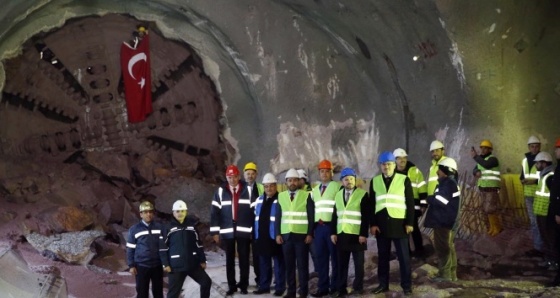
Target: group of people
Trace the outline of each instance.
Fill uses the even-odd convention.
[[[320,182],[311,189],[304,169],[289,169],[285,175],[286,191],[278,192],[278,180],[273,173],[265,173],[261,184],[256,182],[257,172],[256,164],[250,162],[243,169],[244,180],[235,164],[226,169],[226,183],[218,188],[212,200],[211,223],[210,231],[216,243],[222,243],[226,252],[226,265],[228,288],[227,295],[248,293],[250,249],[252,245],[257,288],[253,294],[273,293],[274,296],[293,297],[308,297],[309,254],[318,276],[317,291],[310,296],[317,297],[344,297],[349,294],[347,284],[350,255],[354,261],[355,275],[352,285],[352,293],[364,293],[364,253],[367,249],[367,239],[370,234],[376,237],[379,257],[378,271],[379,285],[371,293],[382,293],[389,290],[389,262],[391,258],[391,246],[395,247],[400,267],[401,286],[405,295],[412,295],[411,267],[410,262],[411,251],[418,256],[424,255],[423,239],[418,226],[418,219],[426,211],[425,226],[435,229],[435,248],[439,258],[440,270],[434,281],[451,281],[457,279],[456,271],[457,263],[453,241],[460,200],[460,193],[457,181],[457,164],[454,159],[444,156],[445,150],[442,142],[435,140],[431,145],[432,162],[427,183],[422,173],[407,157],[406,151],[400,148],[380,153],[378,160],[381,173],[371,180],[369,191],[356,186],[357,173],[351,168],[344,168],[340,173],[340,182],[333,180],[333,164],[328,160],[321,160],[317,167]],[[235,255],[239,258],[239,280],[236,280]],[[408,239],[412,235],[414,247],[410,247]]]
[[[520,180],[523,187],[523,191],[527,213],[529,217],[533,247],[527,254],[531,256],[543,256],[543,261],[538,265],[557,272],[556,277],[548,286],[560,286],[560,266],[558,266],[558,258],[560,254],[560,148],[560,139],[556,139],[554,151],[557,162],[555,167],[552,155],[545,151],[541,151],[541,140],[536,136],[530,136],[527,141],[528,151],[521,162],[521,169]],[[481,153],[472,148],[471,153],[477,164],[472,173],[478,178],[478,186],[482,196],[483,209],[488,217],[489,227],[488,234],[493,237],[502,231],[499,198],[500,184],[501,180],[498,159],[492,154],[493,148],[492,143],[487,140],[483,140],[480,145]]]
[[[140,204],[139,209],[141,221],[130,228],[127,237],[127,263],[131,274],[135,276],[137,297],[148,298],[150,281],[152,286],[152,297],[157,298],[163,298],[163,275],[165,271],[168,275],[168,298],[178,298],[182,291],[184,281],[188,275],[200,285],[200,297],[210,297],[210,292],[212,281],[206,272],[206,258],[201,240],[197,231],[194,227],[195,223],[192,219],[187,217],[187,204],[181,200],[177,200],[172,207],[173,219],[165,225],[154,221],[155,208],[151,202],[145,201]]]
[[[538,256],[542,256],[544,260],[541,265],[549,270],[553,270],[557,272],[555,279],[547,286],[560,286],[560,266],[558,266],[558,258],[560,255],[560,138],[555,141],[555,150],[556,166],[554,166],[552,155],[545,151],[541,151],[541,142],[539,138],[535,136],[530,136],[527,142],[529,152],[525,153],[525,157],[522,161],[522,171],[520,177],[523,188],[526,206],[530,221],[533,244],[533,250],[528,253],[531,255]]]
[[[257,289],[254,294],[271,293],[275,296],[292,297],[308,297],[309,254],[318,275],[317,291],[310,296],[344,297],[349,294],[347,284],[350,255],[354,261],[355,275],[352,285],[352,293],[363,293],[364,261],[368,235],[375,235],[378,252],[378,285],[371,293],[382,293],[389,290],[389,266],[392,245],[395,249],[400,266],[400,284],[406,297],[412,294],[410,256],[424,256],[423,240],[418,225],[419,217],[425,213],[424,227],[433,229],[434,247],[438,260],[438,273],[432,280],[436,282],[457,280],[457,259],[454,243],[460,204],[460,189],[458,183],[458,168],[455,160],[446,156],[443,142],[436,140],[429,145],[432,159],[427,181],[402,148],[383,152],[377,158],[381,173],[372,179],[368,191],[356,186],[356,172],[351,168],[344,168],[340,174],[340,182],[333,180],[333,164],[323,159],[317,166],[321,182],[311,189],[305,170],[289,169],[284,177],[287,190],[279,192],[277,177],[271,173],[265,173],[261,183],[257,183],[257,165],[251,161],[243,169],[243,180],[237,165],[228,166],[225,174],[227,182],[217,188],[212,199],[210,233],[214,241],[225,249],[226,257],[227,295],[248,294],[251,251]],[[186,203],[178,200],[173,206],[174,220],[165,227],[153,222],[153,204],[144,201],[140,206],[142,221],[129,230],[127,258],[131,273],[136,276],[138,297],[148,297],[148,283],[152,280],[153,297],[161,297],[163,270],[169,274],[169,297],[178,297],[186,276],[190,276],[201,285],[201,297],[209,297],[211,281],[205,271],[205,258],[200,239],[192,224],[186,218]],[[537,217],[530,222],[537,225],[541,241],[554,240],[548,251],[534,236],[536,250],[551,253],[560,246],[560,182],[552,180],[552,159],[550,154],[535,149],[535,137],[531,137],[521,176],[529,214]],[[488,234],[493,237],[501,232],[501,225],[499,200],[500,176],[498,159],[492,154],[493,148],[491,141],[485,140],[480,143],[480,153],[473,147],[470,153],[477,164],[473,172],[483,199],[483,209],[488,216],[489,227]],[[551,218],[556,224],[550,237],[539,227],[539,222],[550,223]],[[235,257],[239,258],[239,280],[236,279]],[[560,138],[556,143],[556,158],[560,160]],[[542,200],[544,196],[549,196],[550,207]],[[560,285],[560,271],[553,284]]]

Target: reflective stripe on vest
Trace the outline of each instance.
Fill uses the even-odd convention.
[[[412,167],[408,169],[407,175],[409,178],[411,182],[411,187],[412,185],[415,200],[415,204],[420,204],[419,192],[420,193],[425,193],[427,190],[427,186],[424,180],[424,178],[420,170],[415,166]]]
[[[428,182],[427,190],[427,194],[428,196],[433,195],[438,184],[438,178],[437,174],[438,166],[437,164],[439,161],[436,161],[432,160],[432,165],[430,168]],[[442,156],[440,160],[441,161],[447,157],[443,156]]]
[[[404,219],[406,215],[405,190],[405,182],[406,176],[398,173],[395,173],[388,190],[387,190],[381,174],[373,178],[373,188],[375,192],[376,200],[375,214],[386,207],[390,217],[395,218]]]
[[[479,187],[500,187],[501,180],[499,166],[494,167],[490,169],[487,169],[483,167],[479,164],[477,164],[477,169],[481,171],[481,177],[479,178],[477,183]],[[487,160],[491,157],[493,157],[493,155],[489,155],[483,160]]]
[[[555,173],[549,172],[543,177],[539,180],[535,194],[534,193],[533,211],[535,215],[543,216],[547,216],[550,200],[550,192],[546,184],[547,179]]]
[[[522,162],[523,176],[524,174],[525,179],[535,179],[535,180],[539,179],[539,172],[536,168],[536,163],[529,169],[527,158],[524,158]],[[530,197],[534,197],[535,193],[537,189],[537,185],[535,184],[531,184],[533,185],[523,185],[524,191],[524,196]]]
[[[296,193],[293,201],[290,200],[290,191],[284,191],[279,194],[278,201],[282,209],[281,228],[281,234],[295,233],[300,234],[307,234],[308,229],[307,206],[307,199],[309,195],[308,192],[299,189]]]
[[[335,201],[335,197],[337,193],[340,188],[340,184],[335,181],[330,181],[322,196],[320,189],[322,184],[319,184],[313,188],[312,193],[312,197],[315,203],[315,222],[321,220],[329,223],[332,219],[332,215],[334,211]]]
[[[344,203],[344,195],[346,190],[342,189],[336,194],[335,198],[337,213],[337,235],[343,232],[347,234],[359,235],[362,221],[361,218],[361,200],[364,196],[366,192],[364,189],[357,188],[352,192],[352,193],[345,207]]]

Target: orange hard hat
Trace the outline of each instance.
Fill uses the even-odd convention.
[[[326,160],[319,161],[321,162],[318,165],[318,169],[327,169],[332,170],[333,168],[333,167],[332,163],[328,160],[324,159]]]
[[[236,176],[240,174],[240,172],[237,166],[233,165],[231,165],[227,167],[226,172],[226,176]]]
[[[560,138],[558,138],[555,143],[555,147],[560,147]]]

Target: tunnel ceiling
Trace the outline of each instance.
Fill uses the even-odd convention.
[[[122,149],[128,147],[143,150],[139,143],[152,135],[149,128],[154,126],[168,146],[209,149],[213,160],[242,164],[255,160],[262,171],[280,173],[291,167],[314,169],[319,159],[330,158],[336,165],[356,167],[360,175],[370,177],[377,172],[376,157],[379,152],[400,147],[408,149],[411,157],[423,170],[429,165],[428,145],[435,137],[444,140],[448,154],[470,169],[472,161],[465,150],[483,138],[493,139],[508,171],[517,171],[517,154],[525,149],[524,138],[537,133],[548,144],[555,138],[553,128],[558,122],[548,107],[555,105],[558,97],[557,61],[552,54],[559,43],[554,34],[560,25],[556,17],[559,5],[554,1],[490,1],[482,3],[446,1],[298,1],[294,0],[244,1],[108,0],[86,1],[57,0],[8,2],[0,13],[0,52],[5,62],[0,67],[0,85],[3,89],[0,121],[10,123],[0,127],[0,150],[5,153],[37,151],[44,152],[47,143],[57,152],[56,139],[64,133],[67,148],[76,148],[78,136],[84,148]],[[12,83],[13,64],[38,56],[37,43],[43,42],[55,54],[56,43],[47,44],[48,36],[63,31],[79,17],[103,20],[110,13],[133,16],[130,25],[104,35],[115,37],[110,47],[105,39],[92,44],[91,52],[97,43],[116,53],[120,42],[128,40],[137,20],[151,25],[153,37],[152,50],[158,51],[156,39],[181,41],[177,47],[196,50],[195,60],[213,94],[205,107],[196,104],[197,113],[214,119],[204,144],[189,144],[180,138],[164,135],[172,128],[162,126],[169,113],[170,123],[176,120],[170,97],[176,97],[188,104],[189,88],[176,81],[173,70],[187,60],[170,55],[153,62],[155,115],[137,128],[125,125],[123,109],[116,70],[108,66],[106,76],[99,74],[100,68],[92,66],[93,74],[87,73],[87,65],[72,66],[74,54],[59,58],[75,79],[57,70],[53,72],[58,78],[41,79],[56,83],[42,85],[61,93],[54,98],[39,97],[45,104],[30,111],[29,106],[15,109],[14,103],[29,101],[28,93],[35,87],[21,91],[21,80],[30,75],[14,76],[20,83]],[[89,129],[81,123],[87,119],[103,122],[107,118],[115,118],[108,131],[94,122],[88,137],[82,136]],[[35,66],[39,73],[57,69],[42,62]],[[537,113],[555,123],[539,123],[531,117]],[[80,48],[82,43],[69,42],[58,47]],[[66,79],[79,82],[83,90],[73,87]],[[93,107],[85,118],[83,106]],[[93,140],[102,133],[103,144]]]
[[[143,153],[150,149],[169,149],[184,152],[195,157],[221,156],[225,148],[219,137],[221,128],[218,122],[222,109],[215,86],[205,73],[200,59],[190,46],[162,37],[154,23],[144,23],[128,16],[110,14],[100,17],[94,16],[70,20],[63,27],[34,36],[25,42],[21,55],[5,61],[7,78],[0,102],[8,108],[2,123],[12,144],[10,153],[38,156],[47,158],[66,157],[78,150],[116,151],[121,152],[131,151]],[[128,123],[120,65],[120,46],[123,41],[130,42],[139,23],[148,26],[151,44],[152,88],[154,111],[145,122],[134,124]],[[205,173],[211,177],[215,173]]]

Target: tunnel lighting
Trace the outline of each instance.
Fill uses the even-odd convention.
[[[419,58],[419,56],[413,56],[412,60],[413,58],[413,61],[417,61]]]
[[[58,63],[58,60],[54,59],[56,60],[52,60],[51,62],[53,65]]]

